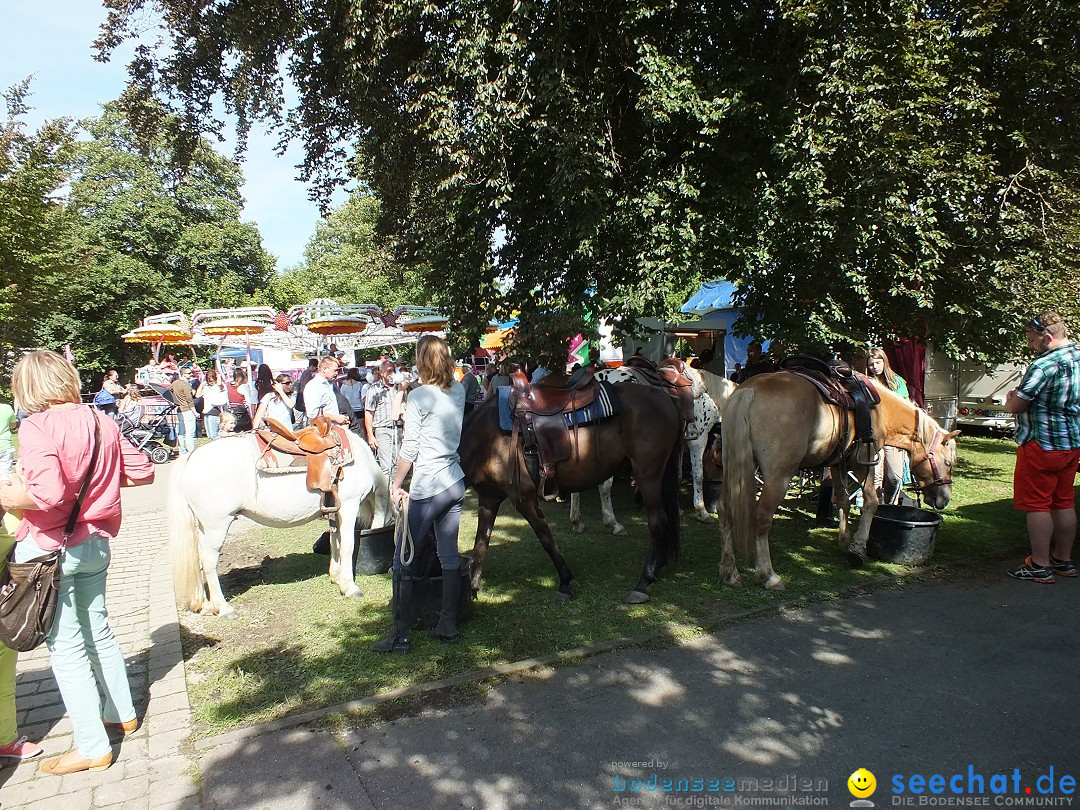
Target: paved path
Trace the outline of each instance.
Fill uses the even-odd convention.
[[[111,625],[124,651],[137,712],[145,721],[139,731],[114,748],[115,763],[106,771],[57,777],[38,773],[37,760],[0,770],[0,804],[5,808],[82,810],[86,808],[111,807],[135,810],[197,806],[197,786],[193,762],[181,749],[190,732],[190,716],[178,623],[167,554],[167,534],[163,512],[164,496],[170,465],[157,467],[157,480],[150,486],[123,490],[124,522],[120,535],[113,542],[107,594]],[[71,726],[50,669],[48,650],[44,647],[19,657],[16,696],[20,733],[42,742],[46,757],[66,752],[73,746]]]

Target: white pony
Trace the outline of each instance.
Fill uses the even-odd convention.
[[[684,436],[690,455],[693,490],[693,502],[697,520],[706,523],[712,522],[713,518],[705,508],[703,489],[703,458],[710,432],[719,421],[723,405],[736,387],[734,383],[718,375],[710,375],[713,392],[709,391],[704,376],[696,369],[686,365],[685,373],[692,383],[692,391],[694,398],[694,419],[685,425]],[[599,486],[603,524],[616,536],[626,535],[626,531],[614,514],[611,499],[612,479],[608,479]],[[594,378],[612,383],[630,383],[649,384],[637,375],[632,367],[599,369]],[[570,519],[572,530],[581,533],[587,529],[580,516],[580,498],[578,493],[571,493]]]
[[[170,533],[170,550],[176,590],[192,611],[228,616],[235,612],[223,595],[217,573],[218,558],[229,528],[239,514],[266,526],[289,527],[301,525],[321,516],[322,493],[307,489],[304,467],[294,472],[267,472],[255,468],[261,452],[252,433],[223,436],[200,447],[174,464],[171,472],[167,510]],[[389,492],[386,479],[365,440],[347,430],[352,460],[342,467],[338,488],[340,510],[331,522],[331,552],[329,574],[345,597],[361,596],[353,571],[354,527],[359,516],[362,528],[380,528],[390,520]],[[209,588],[209,605],[205,599]]]

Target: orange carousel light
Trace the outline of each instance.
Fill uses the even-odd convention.
[[[316,318],[306,323],[306,328],[313,333],[323,335],[339,335],[363,332],[370,321],[366,317],[348,316],[334,316],[332,317]]]
[[[226,318],[205,323],[199,327],[204,334],[219,337],[254,335],[263,333],[269,324],[249,319],[239,318]]]
[[[134,329],[124,335],[125,342],[134,343],[188,343],[192,338],[191,332],[184,327],[177,324],[148,324]]]
[[[440,331],[447,325],[447,319],[439,315],[428,315],[412,318],[399,324],[399,328],[407,332],[431,332]]]

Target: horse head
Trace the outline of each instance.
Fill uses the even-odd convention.
[[[918,415],[917,434],[913,439],[911,467],[911,471],[926,504],[936,509],[942,509],[949,503],[951,496],[952,473],[956,458],[956,438],[960,435],[960,431],[946,432],[930,417],[920,410]]]

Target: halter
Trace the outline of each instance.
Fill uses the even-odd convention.
[[[919,410],[917,416],[916,434],[912,440],[923,445],[926,455],[917,461],[912,462],[912,470],[925,461],[929,461],[933,478],[931,482],[925,485],[917,484],[914,488],[920,492],[932,486],[940,486],[951,485],[952,478],[943,478],[935,456],[935,451],[942,445],[941,440],[947,433],[935,424],[933,437],[928,445],[921,439],[921,428],[923,413]]]

